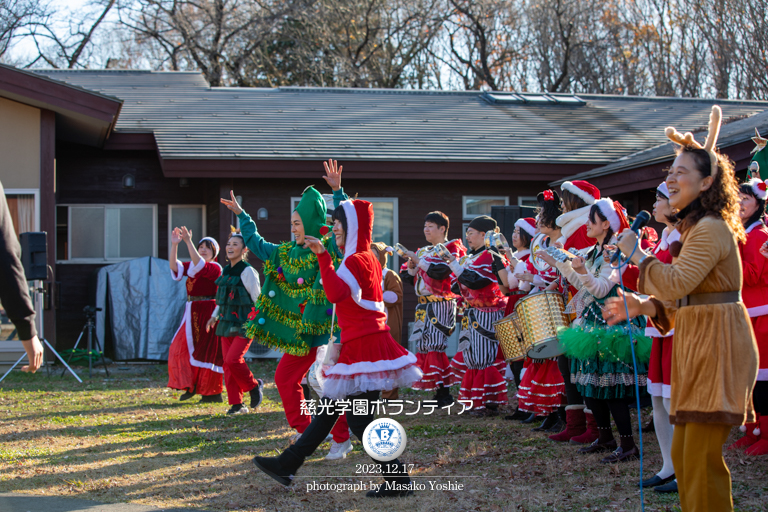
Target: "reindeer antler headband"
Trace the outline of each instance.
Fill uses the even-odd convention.
[[[674,142],[682,146],[690,145],[698,149],[703,149],[709,154],[711,163],[711,174],[713,179],[717,177],[718,163],[717,156],[714,151],[719,134],[722,116],[722,112],[719,106],[713,105],[711,110],[708,128],[708,134],[704,145],[703,146],[695,140],[692,132],[686,132],[684,135],[679,133],[674,127],[666,127],[665,132],[666,136]]]

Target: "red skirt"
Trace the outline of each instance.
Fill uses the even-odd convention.
[[[461,383],[467,368],[464,362],[463,352],[459,350],[455,355],[450,362],[450,371],[449,380],[451,385]]]
[[[461,385],[459,396],[459,400],[472,402],[472,409],[484,409],[487,405],[496,404],[507,404],[506,384],[502,376],[494,365],[481,370],[471,369],[466,370]]]
[[[220,340],[213,329],[209,332],[205,330],[205,325],[215,308],[215,300],[186,302],[185,312],[182,322],[173,339],[169,350],[168,363],[169,378],[168,387],[173,389],[190,391],[202,395],[213,395],[220,394],[223,389],[223,357]]]
[[[323,386],[324,396],[333,399],[341,399],[368,391],[410,387],[422,378],[422,372],[418,366],[416,356],[408,351],[395,341],[387,331],[363,336],[342,343],[338,362],[323,372],[325,379]]]
[[[673,336],[665,337],[653,337],[650,359],[648,367],[647,385],[647,389],[650,395],[666,398],[671,398],[671,368],[673,344]]]
[[[758,349],[759,359],[758,357],[759,367],[757,381],[768,381],[768,315],[760,315],[762,316],[751,317],[750,319],[752,323]]]
[[[539,416],[544,416],[549,414],[565,404],[565,387],[561,372],[559,370],[556,359],[548,359],[535,364],[536,370],[534,374],[532,366],[527,370],[533,373],[530,390],[530,401],[533,407],[533,412]]]
[[[430,391],[438,389],[441,385],[448,386],[451,384],[451,363],[444,351],[432,351],[425,354],[417,353],[417,365],[421,368],[423,375],[422,379],[412,385],[414,389]]]

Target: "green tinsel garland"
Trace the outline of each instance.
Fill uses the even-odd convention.
[[[296,356],[303,356],[309,353],[311,347],[296,337],[296,344],[289,344],[265,330],[256,324],[252,323],[246,330],[247,338],[254,339],[259,343],[268,347],[273,348],[285,353]]]
[[[315,281],[315,276],[306,278],[303,284],[288,283],[280,273],[275,268],[271,261],[267,260],[264,264],[263,269],[266,275],[275,283],[282,293],[289,297],[296,299],[305,299],[314,304],[323,305],[327,300],[326,296],[322,288],[317,290],[313,289]]]
[[[303,270],[308,270],[318,266],[316,255],[310,251],[305,255],[298,258],[290,258],[288,252],[295,246],[295,242],[284,242],[278,247],[280,264],[285,267],[291,274],[297,274]]]
[[[584,360],[598,358],[602,361],[619,362],[629,365],[633,363],[629,336],[625,327],[619,327],[597,328],[576,326],[558,329],[558,337],[561,347],[569,358]],[[642,334],[639,330],[633,329],[633,337],[635,344],[635,353],[639,364],[649,363],[652,339]]]

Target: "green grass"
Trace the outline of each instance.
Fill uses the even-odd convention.
[[[275,455],[285,448],[294,431],[288,427],[273,380],[275,361],[251,364],[254,374],[266,380],[265,401],[259,412],[227,418],[227,404],[178,403],[179,392],[167,389],[167,367],[144,365],[122,372],[112,365],[109,380],[100,374],[80,385],[69,376],[11,373],[0,389],[0,491],[64,497],[71,496],[108,502],[136,502],[162,507],[180,507],[216,511],[247,510],[347,510],[383,511],[524,510],[529,512],[559,510],[636,510],[639,503],[637,463],[609,466],[598,464],[599,456],[580,456],[574,446],[555,444],[525,425],[496,418],[471,418],[439,411],[430,415],[395,416],[405,426],[409,441],[402,460],[415,466],[414,480],[460,481],[466,485],[464,491],[424,491],[407,500],[372,502],[359,493],[305,492],[306,482],[380,481],[379,476],[356,474],[356,465],[371,463],[359,443],[344,461],[324,461],[329,445],[323,445],[308,459],[291,488],[284,489],[254,469],[251,459],[256,454]],[[763,510],[768,496],[768,460],[730,452],[725,455],[733,474],[736,510]],[[646,511],[673,511],[679,506],[676,496],[647,492]],[[645,434],[646,478],[662,464],[653,434]],[[431,398],[431,393],[401,390],[401,399],[414,401]]]

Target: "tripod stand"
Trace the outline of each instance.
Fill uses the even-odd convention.
[[[81,383],[83,382],[74,371],[48,341],[44,336],[43,329],[42,310],[43,312],[42,303],[45,291],[41,286],[33,286],[32,291],[36,305],[39,304],[38,311],[41,312],[39,324],[40,335],[39,338],[48,348],[62,363],[69,372]],[[0,379],[0,383],[27,355],[23,354]],[[44,360],[43,364],[46,368],[46,372],[50,377],[50,372],[45,349],[43,353]]]
[[[104,358],[103,350],[95,334],[95,320],[96,312],[103,309],[90,306],[85,306],[83,311],[86,317],[86,322],[73,348],[73,352],[68,359],[68,363],[72,356],[79,345],[83,335],[87,333],[87,352],[89,367],[89,378],[92,378],[92,366],[93,362],[91,357],[94,341],[100,353],[101,363],[103,364],[107,378],[109,378],[109,374],[106,362]],[[62,371],[62,378],[65,372]]]

